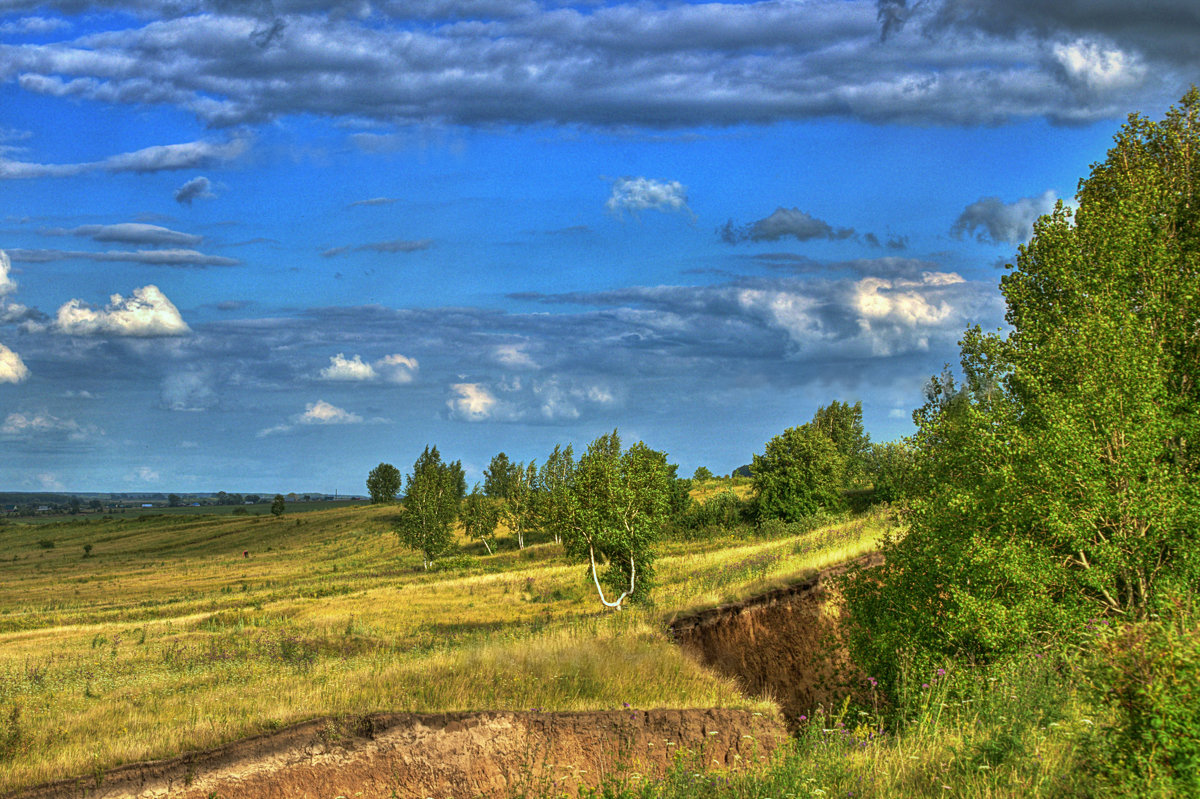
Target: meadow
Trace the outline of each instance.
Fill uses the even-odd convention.
[[[727,532],[661,542],[652,603],[617,612],[602,610],[580,564],[565,561],[560,545],[547,541],[486,555],[480,544],[461,540],[457,552],[425,572],[419,553],[403,549],[391,529],[397,506],[360,506],[272,516],[147,515],[138,517],[107,516],[36,525],[6,524],[0,582],[0,792],[70,775],[98,775],[119,764],[207,747],[312,717],[388,710],[424,712],[493,709],[581,710],[632,707],[732,707],[774,711],[771,700],[743,696],[736,685],[689,660],[669,641],[665,626],[677,613],[743,597],[870,551],[890,524],[886,516],[860,517],[810,531],[778,529],[769,537]]]

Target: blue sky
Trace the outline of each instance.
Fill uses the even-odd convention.
[[[384,460],[406,470],[429,442],[477,478],[495,452],[541,461],[556,443],[583,445],[611,428],[666,451],[686,475],[701,464],[724,474],[830,400],[860,401],[874,441],[907,434],[926,378],[957,358],[956,342],[967,325],[1002,326],[998,280],[1037,216],[1071,195],[1130,111],[1157,117],[1195,80],[1200,11],[1192,0],[1039,3],[1031,0],[810,0],[751,3],[540,3],[529,0],[344,1],[112,0],[100,3],[0,1],[0,488],[15,491],[362,491],[367,470]]]

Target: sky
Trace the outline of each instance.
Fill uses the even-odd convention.
[[[1193,0],[877,0],[693,3],[388,0],[114,0],[0,1],[0,491],[364,491],[367,472],[382,461],[406,471],[430,443],[478,480],[494,453],[541,461],[556,444],[585,445],[608,430],[666,451],[685,476],[702,464],[720,475],[750,461],[767,440],[834,400],[862,403],[865,427],[875,442],[909,434],[926,379],[957,359],[957,342],[968,325],[1002,329],[1005,309],[997,284],[1038,216],[1072,195],[1131,111],[1157,119],[1197,79],[1200,8]]]

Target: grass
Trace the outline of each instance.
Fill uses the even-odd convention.
[[[602,610],[586,581],[582,564],[567,563],[558,544],[540,543],[487,556],[479,545],[463,542],[458,554],[425,573],[418,553],[403,550],[390,530],[395,508],[359,506],[282,517],[178,516],[110,517],[4,528],[9,559],[0,568],[0,791],[216,744],[316,716],[389,710],[425,712],[482,709],[604,710],[621,707],[736,707],[773,710],[767,701],[743,697],[733,684],[683,657],[665,636],[665,622],[677,612],[735,599],[872,549],[885,524],[882,520],[855,521],[797,536],[761,541],[730,536],[661,545],[654,605],[615,613]]]

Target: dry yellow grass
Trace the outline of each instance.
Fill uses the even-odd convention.
[[[654,606],[615,613],[601,610],[579,564],[565,563],[559,546],[548,542],[484,557],[482,548],[463,541],[461,553],[430,572],[387,531],[395,508],[361,507],[275,518],[185,517],[4,528],[14,560],[0,564],[0,705],[9,756],[0,760],[0,791],[207,746],[315,716],[387,710],[570,709],[725,706],[763,708],[766,703],[739,695],[735,686],[683,657],[664,636],[664,619],[676,610],[726,600],[869,549],[883,529],[880,521],[769,541],[730,539],[663,543]],[[92,557],[82,558],[85,543],[93,544]]]

